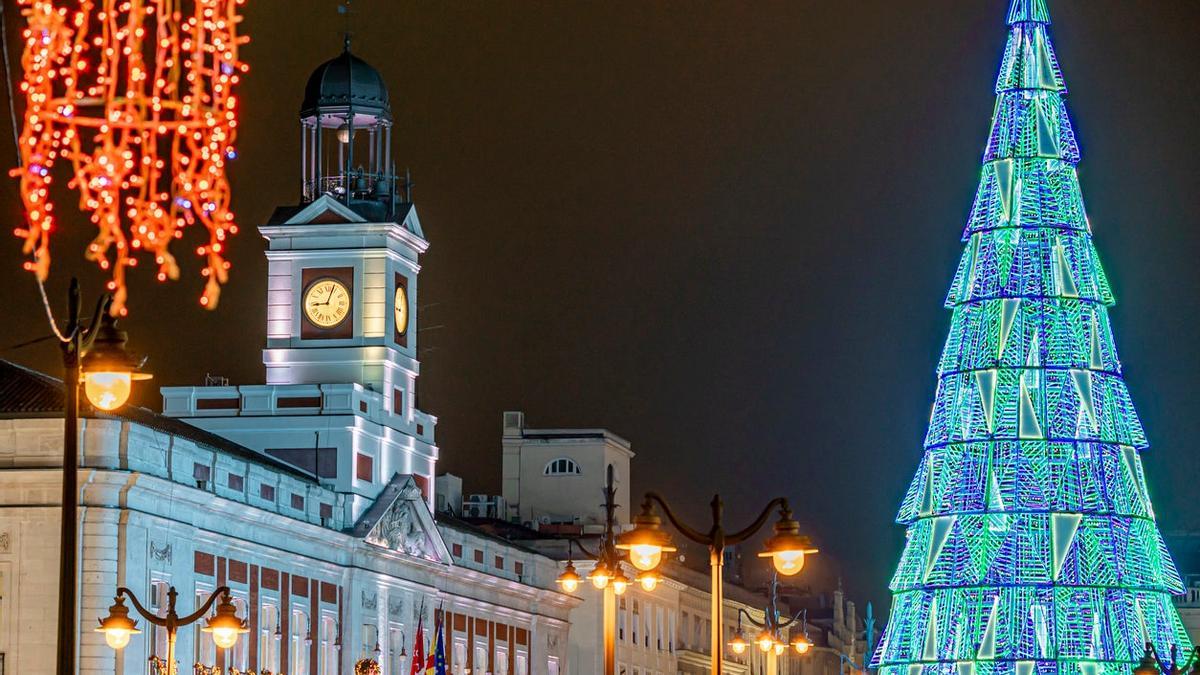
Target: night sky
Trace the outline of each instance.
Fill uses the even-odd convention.
[[[417,204],[430,246],[420,279],[421,406],[439,417],[440,468],[464,476],[467,491],[499,492],[501,411],[523,409],[531,426],[606,426],[634,443],[634,493],[658,488],[698,520],[715,490],[725,495],[731,527],[752,516],[770,495],[786,495],[823,552],[805,574],[822,584],[841,576],[852,595],[884,602],[904,531],[891,521],[919,459],[949,312],[941,306],[962,246],[959,237],[974,195],[1005,32],[1005,0],[802,2],[409,2],[356,0],[353,50],[381,70],[390,85],[398,160],[412,169]],[[1111,314],[1131,390],[1153,446],[1145,457],[1151,491],[1163,530],[1200,529],[1195,487],[1200,417],[1198,185],[1200,174],[1200,4],[1194,0],[1052,0],[1053,35],[1071,92],[1070,105],[1085,158],[1079,170],[1097,244],[1120,302]],[[215,313],[199,308],[200,279],[194,259],[178,284],[158,285],[145,265],[131,289],[131,346],[149,354],[157,385],[201,384],[206,373],[225,375],[235,384],[262,382],[265,285],[263,242],[254,229],[277,205],[297,203],[300,186],[297,113],[308,72],[340,50],[342,22],[332,1],[250,0],[243,26],[252,36],[233,189],[242,232],[232,243],[232,278]],[[32,278],[22,270],[19,239],[0,247],[5,320],[0,321],[0,356],[57,373],[52,344],[7,348],[47,333]],[[91,227],[79,216],[58,232],[50,292],[57,303],[72,272],[82,276],[89,303],[103,282],[81,259]],[[0,212],[13,224],[20,218],[13,180],[0,187]],[[7,124],[0,149],[5,169],[14,159]],[[10,36],[21,22],[7,1]],[[161,401],[149,388],[143,402],[157,409]]]

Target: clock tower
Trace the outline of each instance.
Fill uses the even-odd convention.
[[[301,201],[296,205],[280,207],[260,230],[267,243],[267,334],[264,352],[265,385],[164,387],[164,412],[293,464],[355,496],[350,506],[359,514],[396,475],[413,476],[431,502],[437,452],[434,437],[435,418],[417,409],[417,295],[420,257],[428,247],[406,179],[397,177],[391,153],[392,121],[387,88],[379,72],[352,54],[348,45],[341,55],[319,66],[309,78],[300,110]]]

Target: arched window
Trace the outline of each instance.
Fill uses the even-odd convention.
[[[559,475],[580,475],[581,471],[580,467],[574,460],[567,458],[559,458],[549,462],[544,469],[544,475],[552,476]]]

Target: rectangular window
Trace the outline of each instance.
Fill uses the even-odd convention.
[[[327,520],[332,519],[333,513],[333,508],[331,504],[325,503],[321,503],[319,506],[319,515],[323,520]]]
[[[168,602],[169,582],[161,579],[151,580],[149,607],[157,616],[164,617],[167,612]],[[160,626],[152,626],[151,649],[151,655],[165,658],[167,651],[167,633],[165,628]]]
[[[258,666],[262,669],[266,669],[272,672],[278,672],[280,660],[279,642],[276,638],[276,632],[279,628],[279,618],[277,606],[265,603],[261,605],[259,617],[259,635]]]
[[[478,564],[483,564],[484,556],[484,552],[481,550],[474,550],[474,561]]]
[[[230,489],[240,492],[244,490],[244,477],[240,475],[229,473],[227,480],[227,484]]]
[[[391,665],[387,672],[403,674],[403,663],[404,659],[401,655],[404,650],[404,643],[403,628],[398,624],[389,624],[388,651],[388,656]]]
[[[274,502],[276,497],[275,488],[272,486],[265,484],[260,484],[260,497],[265,500]]]
[[[193,477],[197,482],[199,487],[203,488],[210,479],[211,477],[211,468],[207,465],[198,463],[194,463],[193,470]]]
[[[195,641],[195,662],[205,666],[214,666],[216,659],[216,646],[210,638],[209,640],[199,640]],[[212,592],[211,588],[200,584],[196,584],[194,594],[194,606],[198,607],[207,601]]]
[[[500,648],[497,648],[495,655],[494,666],[494,672],[498,675],[507,675],[509,670],[509,664],[507,651]]]
[[[233,648],[227,651],[227,665],[234,668],[244,671],[248,666],[249,639],[239,639]],[[239,592],[235,590],[232,601],[237,611],[237,616],[244,618],[248,618],[248,600]]]
[[[639,602],[635,599],[632,604],[632,614],[631,623],[632,641],[635,645],[639,643],[639,628],[641,621]]]
[[[497,555],[494,560],[495,564],[495,568],[499,570],[504,570],[504,557]]]
[[[373,457],[362,453],[356,453],[356,476],[359,480],[366,481],[373,481]]]
[[[375,647],[379,642],[379,635],[377,626],[373,624],[363,624],[363,628],[362,633],[363,639],[361,651],[364,654],[372,654]]]
[[[305,501],[303,496],[298,494],[292,493],[291,496],[291,506],[293,509],[303,511],[305,507]]]
[[[264,450],[266,454],[322,478],[336,479],[337,475],[337,447],[306,447],[304,448],[268,448]]]
[[[393,394],[393,414],[398,415],[402,415],[405,413],[404,404],[404,395],[402,389],[394,389]]]
[[[519,576],[523,576],[524,572],[524,567],[523,562],[517,560],[514,564],[514,572]]]
[[[320,408],[322,404],[321,396],[302,397],[282,397],[277,399],[276,407],[282,409],[309,408]]]
[[[454,543],[451,548],[452,556],[456,558],[462,558],[462,545],[458,543]]]

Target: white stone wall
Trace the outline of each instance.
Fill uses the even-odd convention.
[[[253,582],[232,582],[235,561],[302,578],[312,588],[337,587],[339,603],[329,606],[318,596],[319,615],[337,618],[344,647],[338,657],[344,674],[363,653],[370,626],[378,633],[383,663],[392,658],[388,630],[399,629],[410,654],[418,611],[424,602],[427,631],[432,632],[434,610],[441,608],[483,622],[527,631],[528,643],[522,654],[532,674],[543,674],[551,657],[568,664],[569,610],[576,601],[552,589],[556,565],[547,558],[471,532],[442,528],[465,551],[483,550],[490,565],[429,560],[374,546],[343,532],[346,520],[325,527],[312,515],[320,499],[338,500],[340,495],[254,462],[220,453],[191,441],[118,420],[86,420],[81,435],[80,675],[143,675],[154,637],[150,629],[135,637],[124,651],[115,655],[92,629],[107,609],[118,586],[126,586],[148,603],[154,580],[177,587],[181,614],[194,609],[196,593],[225,582],[245,601],[253,597]],[[60,472],[53,465],[61,453],[61,420],[20,420],[0,424],[0,532],[0,647],[12,672],[52,672],[57,583]],[[298,511],[259,499],[255,481],[268,481],[284,490],[303,490],[307,508]],[[212,651],[202,639],[198,653],[195,627],[180,631],[178,650],[181,672],[186,672],[198,654],[210,659]],[[241,492],[216,488],[223,471],[244,472],[247,488]],[[214,481],[198,488],[192,474],[196,463],[214,467]],[[216,560],[213,576],[201,572],[198,554]],[[308,599],[289,596],[311,619],[312,590]],[[280,582],[274,597],[283,605],[282,594],[292,592]],[[272,594],[263,586],[257,589],[257,604]],[[495,569],[495,556],[504,558],[505,569]]]

